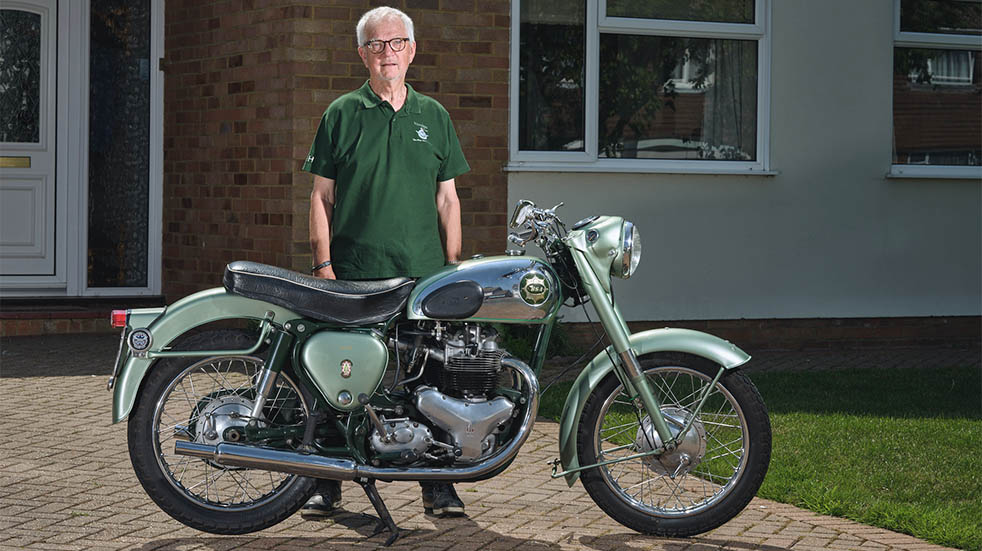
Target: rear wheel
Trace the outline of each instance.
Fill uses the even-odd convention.
[[[640,359],[651,388],[658,397],[672,434],[677,435],[691,420],[691,425],[675,450],[659,455],[649,455],[582,471],[582,482],[593,500],[610,516],[625,526],[646,534],[674,537],[692,536],[716,528],[736,516],[755,495],[767,471],[771,447],[771,430],[766,409],[757,389],[746,376],[738,372],[727,372],[713,385],[719,366],[702,358],[681,354],[672,354]],[[579,464],[583,466],[639,454],[659,448],[661,442],[643,407],[636,405],[612,372],[598,385],[585,404],[577,434]],[[704,407],[694,416],[697,405],[704,393],[708,393]]]
[[[153,501],[172,517],[193,528],[218,534],[239,534],[260,530],[280,522],[297,511],[315,490],[315,480],[303,477],[260,470],[223,466],[210,461],[174,454],[175,441],[189,441],[212,445],[242,439],[254,402],[257,379],[264,362],[260,356],[223,356],[203,358],[179,358],[157,361],[148,373],[128,424],[129,449],[133,466],[139,480]],[[310,400],[285,371],[280,374],[263,410],[263,418],[275,424],[303,424],[309,413]],[[214,331],[199,334],[182,343],[182,348],[193,350],[232,350],[249,348],[256,338],[238,331]]]

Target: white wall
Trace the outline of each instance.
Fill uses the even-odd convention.
[[[893,1],[773,0],[770,163],[777,176],[718,176],[657,174],[509,173],[509,203],[526,198],[548,207],[562,200],[568,205],[560,211],[567,224],[590,214],[618,214],[637,223],[645,246],[638,275],[615,286],[615,295],[628,320],[979,315],[982,310],[982,195],[980,180],[886,179],[891,164]]]

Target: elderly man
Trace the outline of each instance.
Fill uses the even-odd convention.
[[[313,275],[331,279],[380,279],[400,276],[421,277],[449,263],[457,263],[461,249],[460,207],[453,178],[469,170],[447,111],[436,101],[417,92],[405,82],[406,73],[417,51],[412,20],[400,10],[381,6],[364,14],[357,25],[358,52],[370,75],[364,86],[337,99],[325,111],[303,169],[315,174],[310,210],[310,237],[313,254]],[[422,483],[424,508],[436,516],[464,515],[464,506],[451,485],[443,483]],[[305,517],[330,515],[340,504],[340,483],[326,480],[301,512]]]

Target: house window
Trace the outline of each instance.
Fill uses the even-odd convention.
[[[526,151],[583,151],[585,140],[585,85],[584,64],[586,52],[585,26],[586,14],[583,0],[562,0],[554,2],[538,1],[521,2],[520,47],[519,103],[518,107],[519,149]]]
[[[609,171],[742,173],[766,171],[768,45],[765,0],[709,0],[693,2],[639,0],[523,0],[513,3],[513,32],[519,39],[512,42],[512,125],[510,170]]]
[[[982,5],[979,1],[949,0],[895,0],[896,5],[893,86],[893,165],[891,174],[895,176],[944,176],[978,178],[982,175],[982,131],[982,84],[980,80],[982,56]]]

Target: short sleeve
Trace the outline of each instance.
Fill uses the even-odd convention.
[[[441,182],[449,180],[469,171],[470,168],[465,158],[459,142],[458,137],[448,114],[446,114],[445,119],[447,142],[447,152],[439,169],[436,181]]]
[[[334,157],[333,128],[331,123],[330,108],[323,115],[307,157],[301,170],[330,179],[337,179],[337,169]]]

